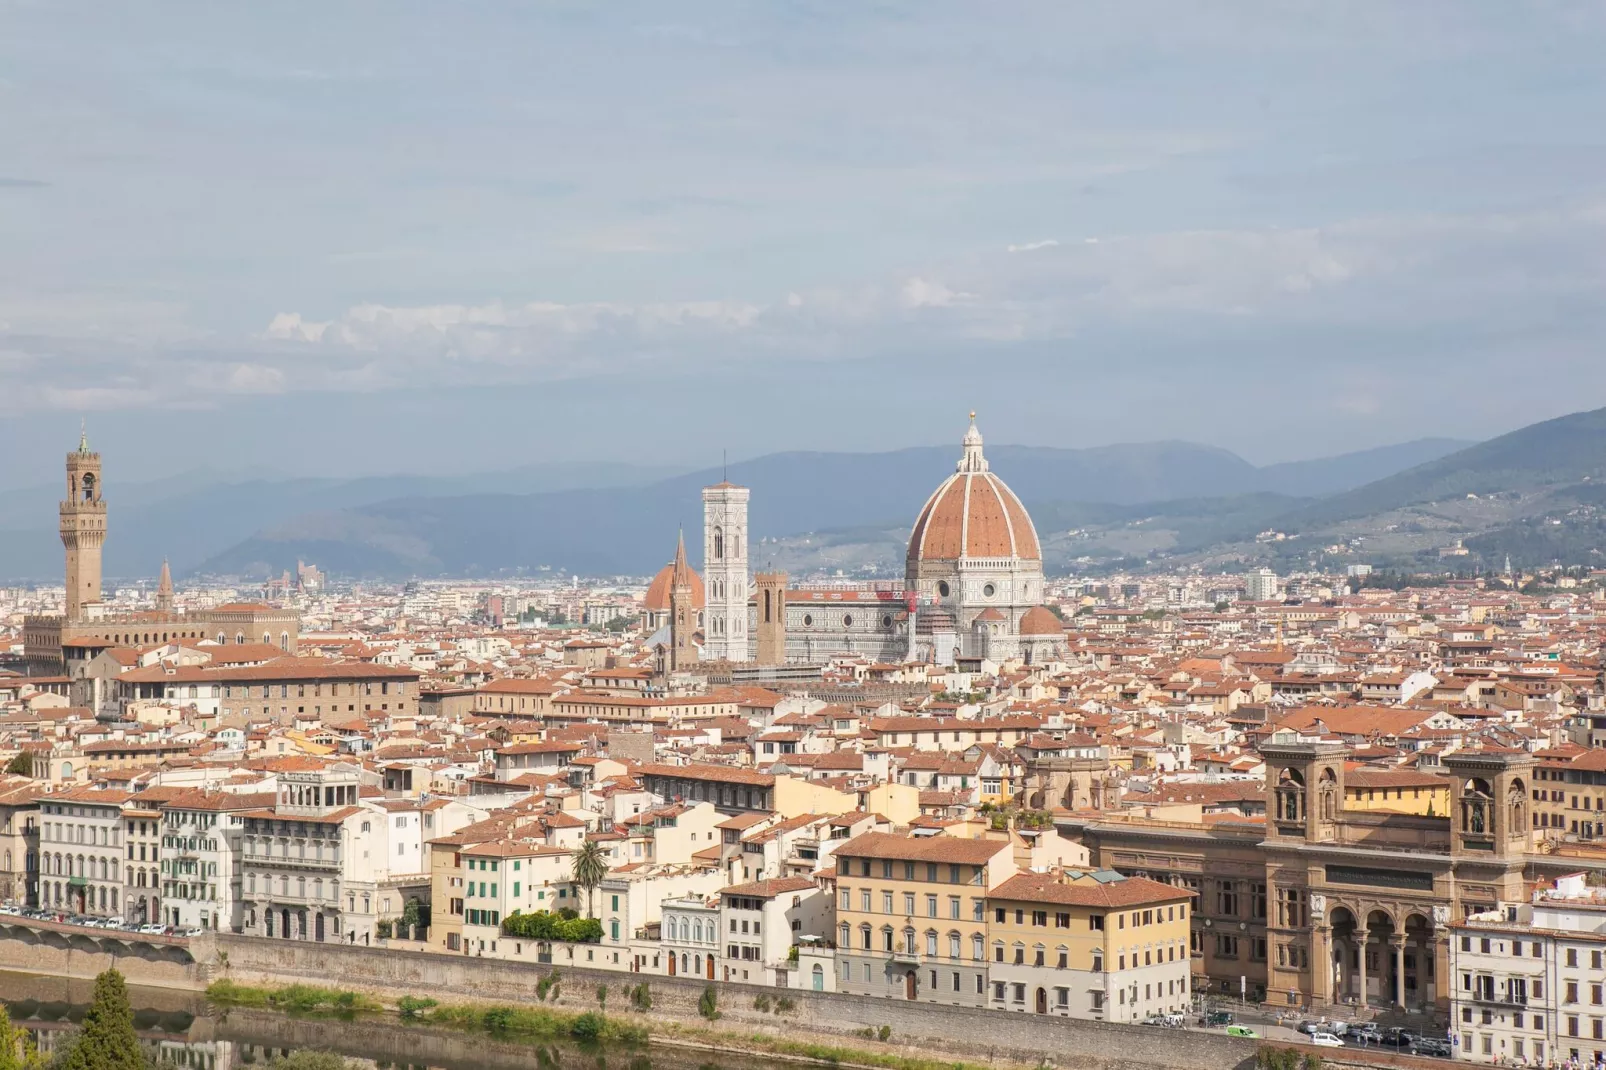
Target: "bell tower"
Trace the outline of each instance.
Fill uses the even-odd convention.
[[[59,533],[65,549],[66,619],[70,622],[84,619],[87,606],[101,603],[102,548],[106,532],[107,508],[102,496],[100,456],[88,448],[86,432],[82,432],[78,448],[66,456],[67,495],[59,507]]]
[[[1268,838],[1302,839],[1310,843],[1330,842],[1336,838],[1345,799],[1345,763],[1351,752],[1343,743],[1319,741],[1306,743],[1264,743],[1258,748],[1266,768],[1268,799]]]
[[[703,577],[705,588],[705,648],[711,659],[741,662],[749,660],[747,607],[749,599],[748,544],[747,540],[749,489],[731,484],[728,480],[703,489],[704,523]]]
[[[759,664],[774,666],[787,664],[787,630],[785,598],[788,578],[785,572],[761,572],[756,575],[756,628],[757,640],[756,659]]]

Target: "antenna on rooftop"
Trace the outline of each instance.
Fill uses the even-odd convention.
[[[722,482],[728,482],[728,450],[722,447]]]

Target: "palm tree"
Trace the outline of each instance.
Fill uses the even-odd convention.
[[[587,917],[592,917],[592,894],[596,888],[607,875],[610,867],[607,855],[596,841],[587,840],[571,854],[572,870],[571,878],[577,887],[585,890],[587,897]]]

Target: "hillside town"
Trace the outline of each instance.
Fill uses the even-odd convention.
[[[116,526],[88,440],[69,454],[61,518],[66,585],[1,592],[9,645],[0,687],[0,894],[9,912],[159,933],[205,931],[731,982],[1125,1023],[1191,1018],[1209,997],[1299,1018],[1388,1026],[1422,1052],[1488,1064],[1606,1058],[1606,804],[1605,573],[1398,577],[1271,573],[1047,577],[1029,513],[990,465],[973,417],[956,460],[913,522],[904,577],[858,583],[751,570],[747,487],[706,487],[700,561],[666,529],[664,568],[650,578],[338,583],[310,564],[257,587],[176,583],[164,564],[153,582],[103,591],[99,551]]]

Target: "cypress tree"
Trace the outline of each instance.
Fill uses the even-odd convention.
[[[22,1028],[14,1028],[4,1005],[0,1003],[0,1070],[23,1070],[26,1053],[25,1045],[26,1033]]]
[[[84,1018],[82,1030],[61,1064],[61,1070],[144,1070],[145,1062],[134,1031],[133,1016],[123,976],[116,969],[108,969],[96,978],[93,1001]]]

